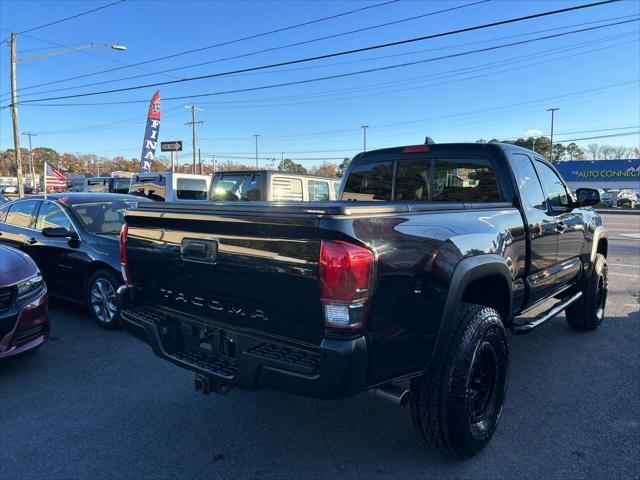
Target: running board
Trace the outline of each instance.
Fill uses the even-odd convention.
[[[511,325],[511,331],[513,335],[523,335],[529,333],[536,328],[560,313],[582,296],[582,292],[579,292],[574,295],[556,304],[550,309],[540,314],[530,321],[520,325]]]

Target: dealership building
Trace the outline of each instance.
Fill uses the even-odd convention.
[[[604,189],[623,189],[630,188],[636,190],[640,190],[640,159],[636,159],[628,160],[621,159],[617,160],[593,160],[565,161],[559,162],[554,165],[572,190],[582,187],[586,187]]]

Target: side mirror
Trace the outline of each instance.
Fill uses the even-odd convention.
[[[587,188],[578,188],[576,191],[576,196],[577,200],[576,202],[577,206],[581,207],[592,206],[598,204],[601,200],[599,191],[597,189]]]
[[[65,238],[78,239],[78,235],[73,231],[67,229],[63,227],[47,227],[42,230],[42,235],[46,237],[59,238]]]

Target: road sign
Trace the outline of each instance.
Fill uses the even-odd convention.
[[[165,152],[166,151],[182,151],[182,141],[169,141],[167,142],[161,142],[161,151]]]

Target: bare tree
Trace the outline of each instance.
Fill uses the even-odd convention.
[[[613,158],[618,159],[625,159],[629,158],[629,154],[631,153],[631,149],[622,145],[620,145],[616,147],[612,147],[613,152],[615,157]]]
[[[596,143],[592,143],[587,146],[586,151],[587,156],[589,160],[597,160],[600,153],[600,146]]]

